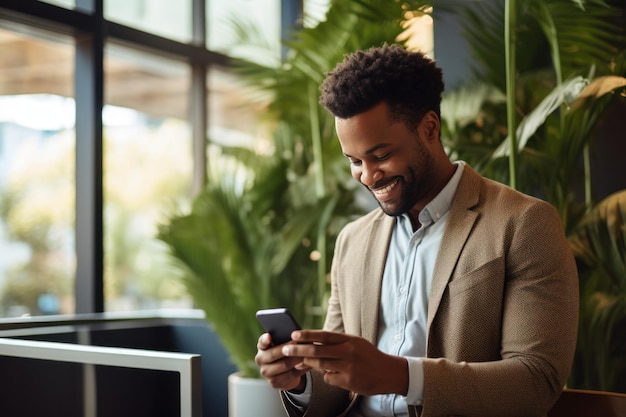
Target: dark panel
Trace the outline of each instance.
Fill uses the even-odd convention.
[[[177,372],[148,370],[103,366],[96,366],[97,395],[97,417],[180,417],[179,376]]]
[[[1,416],[6,417],[32,417],[49,416],[82,417],[83,413],[82,390],[82,368],[80,364],[54,362],[35,359],[0,357],[0,367],[2,374],[0,385],[0,398]]]

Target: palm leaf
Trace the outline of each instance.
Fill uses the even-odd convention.
[[[580,76],[569,80],[564,84],[553,89],[536,108],[531,111],[518,125],[517,129],[518,143],[517,141],[518,151],[523,150],[529,140],[552,113],[558,109],[564,104],[571,105],[587,84],[587,80]],[[494,158],[499,158],[510,155],[510,144],[508,136],[491,156]]]
[[[583,368],[582,377],[578,374],[573,374],[577,384],[588,388],[619,391],[625,389],[623,381],[626,374],[626,365],[623,361],[623,349],[626,345],[624,338],[626,331],[626,191],[621,191],[606,198],[591,211],[570,238],[571,247],[580,265],[581,299],[586,301],[581,304],[581,311],[577,363]]]

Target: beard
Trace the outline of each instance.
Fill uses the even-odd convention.
[[[401,192],[399,200],[397,202],[383,201],[378,200],[372,191],[370,190],[373,197],[374,197],[385,214],[396,217],[407,213],[416,204],[418,196],[414,179],[413,170],[409,167],[409,178],[402,177],[398,178],[398,183],[395,187],[401,187]]]
[[[417,203],[420,199],[424,198],[431,186],[430,182],[435,177],[433,173],[434,169],[434,162],[432,157],[418,137],[413,148],[412,163],[407,166],[405,175],[397,176],[393,181],[397,180],[398,182],[395,187],[400,187],[401,192],[398,199],[391,201],[381,201],[376,199],[384,213],[388,215],[397,217],[409,212]],[[375,199],[376,195],[370,190]]]

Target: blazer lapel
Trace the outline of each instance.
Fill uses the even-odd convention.
[[[375,344],[377,341],[378,319],[383,276],[387,254],[395,222],[395,218],[385,215],[381,210],[379,215],[373,223],[367,241],[363,243],[367,246],[365,258],[361,264],[365,267],[362,273],[361,302],[360,321],[361,319],[361,336],[367,340]]]
[[[431,288],[429,299],[427,334],[439,307],[442,297],[450,279],[463,247],[478,216],[477,212],[470,210],[479,202],[481,177],[467,165],[466,165],[451,208],[441,243],[433,273]]]

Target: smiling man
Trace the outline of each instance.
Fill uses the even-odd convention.
[[[343,152],[350,162],[352,176],[370,190],[379,203],[386,215],[397,216],[407,213],[417,229],[419,212],[433,199],[451,178],[455,170],[454,165],[448,160],[439,140],[439,119],[435,112],[428,111],[417,125],[409,130],[402,121],[395,121],[389,105],[385,102],[381,102],[369,110],[345,119],[337,118],[336,128]]]
[[[337,239],[331,272],[332,287],[324,329],[295,331],[292,342],[275,347],[267,333],[259,338],[256,360],[264,377],[281,392],[287,413],[292,416],[328,417],[333,416],[544,416],[560,394],[570,370],[576,343],[578,300],[577,270],[557,213],[549,204],[482,177],[462,161],[450,162],[440,141],[440,103],[443,90],[442,72],[434,62],[420,53],[388,45],[350,54],[324,79],[320,102],[336,117],[336,129],[342,151],[349,162],[352,176],[372,193],[381,207],[346,226]]]

